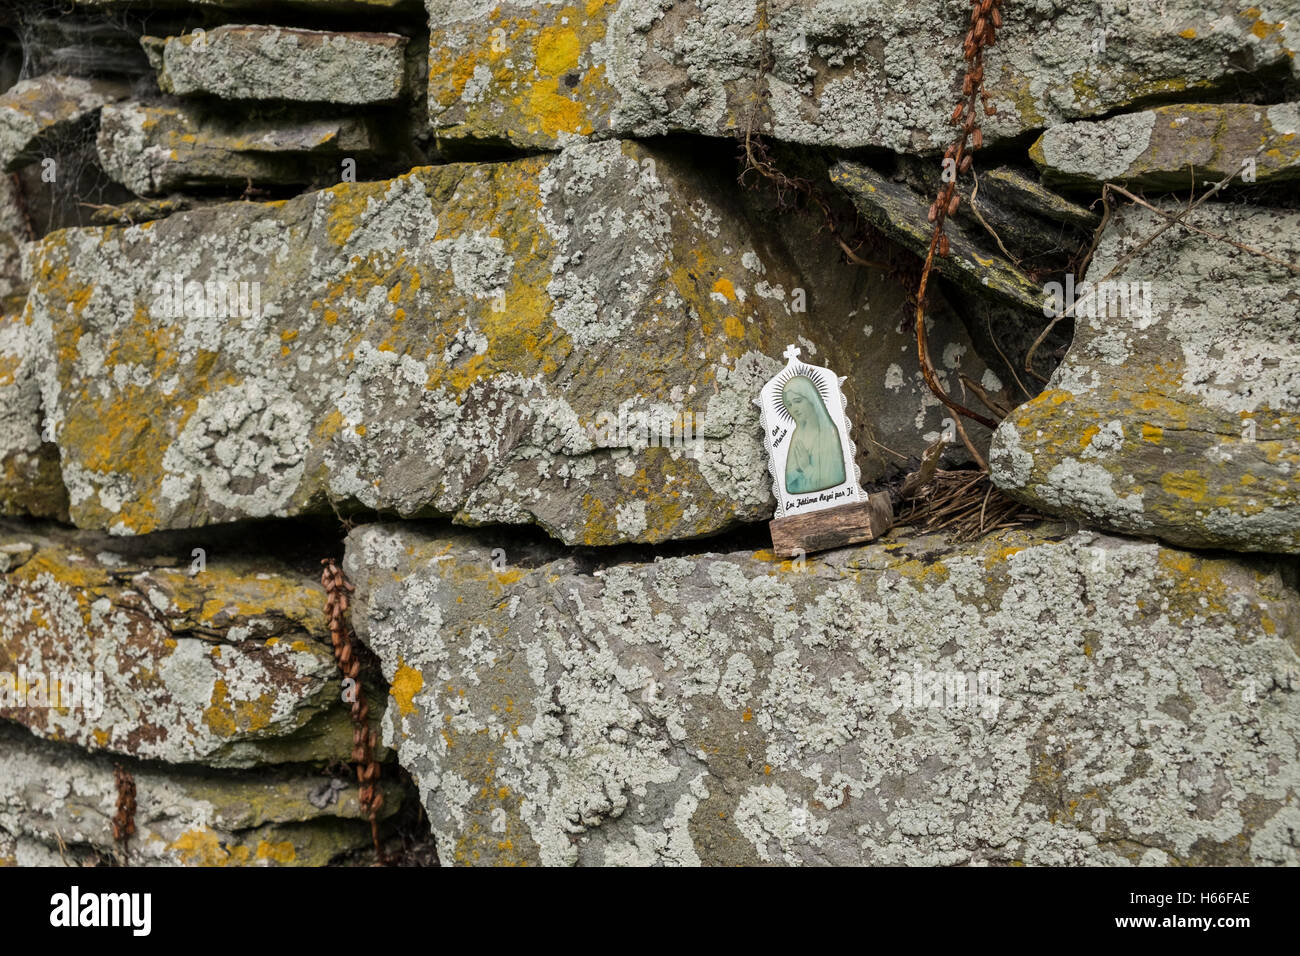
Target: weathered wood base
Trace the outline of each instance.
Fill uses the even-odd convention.
[[[774,553],[780,557],[788,558],[819,551],[871,541],[881,536],[893,525],[893,510],[889,495],[885,493],[872,493],[866,501],[773,520],[769,524]]]

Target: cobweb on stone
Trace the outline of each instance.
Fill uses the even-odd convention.
[[[0,91],[18,82],[48,73],[87,77],[109,77],[130,83],[139,81],[148,68],[137,39],[145,29],[142,17],[127,10],[94,9],[51,0],[22,0],[0,16]],[[18,171],[18,183],[34,239],[63,227],[89,224],[95,206],[126,202],[132,195],[103,172],[96,151],[97,117],[51,140],[43,158],[54,159],[53,168],[39,160]]]

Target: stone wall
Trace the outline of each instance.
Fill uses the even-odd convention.
[[[1300,865],[1300,562],[1300,5],[1005,1],[983,73],[990,108],[926,295],[924,330],[938,388],[997,424],[961,423],[924,381],[914,303],[961,78],[970,3],[869,0],[424,0],[19,0],[0,16],[0,865],[304,865],[391,863],[591,865],[812,864]],[[899,524],[880,541],[782,561],[768,546],[773,503],[755,398],[788,345],[842,375],[863,483],[894,498]],[[336,665],[320,565],[326,557],[342,562],[382,780],[375,841],[354,766],[353,687]],[[933,517],[943,488],[976,487],[960,521]],[[917,496],[901,489],[929,452],[939,471]],[[129,840],[120,833],[125,779],[134,786]]]

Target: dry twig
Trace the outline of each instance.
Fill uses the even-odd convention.
[[[895,524],[913,526],[926,533],[945,530],[951,533],[954,543],[974,540],[992,531],[1018,526],[1041,517],[1030,508],[1008,497],[993,485],[986,471],[964,470],[937,470],[929,480],[901,502],[896,515]]]

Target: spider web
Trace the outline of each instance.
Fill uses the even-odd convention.
[[[0,92],[17,82],[49,73],[135,82],[147,71],[147,62],[137,44],[144,27],[143,17],[125,10],[93,9],[58,0],[21,0],[13,7],[0,14]],[[96,146],[98,116],[48,139],[42,158],[21,168],[15,175],[22,210],[33,240],[58,229],[89,224],[95,206],[125,202],[134,197],[105,174],[100,165]],[[53,168],[43,160],[54,159]]]

